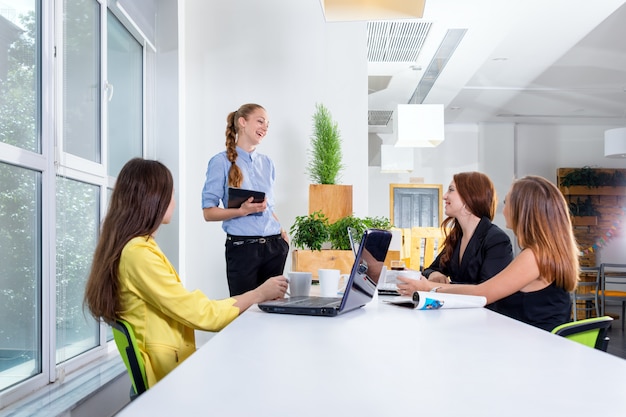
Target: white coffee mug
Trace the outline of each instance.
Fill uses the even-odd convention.
[[[320,284],[320,295],[323,297],[337,297],[340,277],[340,271],[337,269],[318,269],[318,276]]]
[[[289,287],[289,297],[305,296],[309,296],[311,287],[312,279],[312,272],[288,271]]]

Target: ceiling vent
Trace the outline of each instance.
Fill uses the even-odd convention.
[[[368,110],[368,126],[387,126],[393,114],[393,110]]]
[[[368,62],[415,62],[423,46],[432,24],[431,22],[427,22],[414,20],[407,20],[399,21],[374,21],[368,22],[367,28],[368,32]]]

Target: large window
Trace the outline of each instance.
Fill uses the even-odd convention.
[[[110,175],[117,176],[125,162],[132,158],[142,154],[141,140],[143,129],[142,119],[143,73],[142,47],[113,14],[109,12],[108,27],[108,44],[107,48],[108,68],[107,82],[109,163],[108,167]]]
[[[100,141],[100,90],[100,61],[100,7],[98,2],[94,0],[64,0],[63,39],[63,150],[73,155],[95,162],[101,162]]]
[[[13,164],[7,159],[0,161],[0,318],[0,391],[42,372],[43,367],[42,346],[42,179],[40,170]],[[16,155],[25,152],[37,153],[41,152],[41,142],[38,136],[40,99],[37,86],[40,77],[39,46],[39,14],[34,0],[30,1],[8,1],[10,9],[0,8],[0,104],[0,140],[6,149],[15,149]]]
[[[41,332],[42,319],[41,298],[41,267],[42,261],[41,238],[41,174],[36,171],[15,166],[0,162],[0,318],[0,390],[11,386],[42,371]]]
[[[106,5],[119,3],[96,0],[1,0],[0,6],[0,405],[49,383],[107,353],[110,330],[97,322],[83,308],[83,295],[101,222],[116,175],[127,159],[143,155],[145,62],[144,43],[129,18],[117,9],[109,10]]]
[[[82,306],[84,288],[91,264],[91,258],[97,242],[100,213],[100,198],[99,187],[94,185],[58,176],[56,190],[56,329],[57,363],[63,362],[100,344],[99,335],[99,327],[94,320],[86,319]]]

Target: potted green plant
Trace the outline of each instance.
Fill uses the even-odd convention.
[[[328,220],[324,214],[320,211],[316,211],[306,216],[297,216],[294,223],[290,228],[291,241],[294,247],[302,249],[307,249],[316,251],[320,251],[324,243],[328,241],[329,235],[329,225]]]
[[[354,229],[355,233],[355,240],[359,241],[365,229],[374,228],[387,230],[391,228],[391,224],[388,218],[382,217],[371,217],[359,218],[351,215],[342,218],[329,225],[329,238],[331,249],[344,250],[351,250],[350,240],[347,231],[348,227]]]
[[[340,218],[351,215],[352,211],[352,186],[339,184],[340,175],[344,167],[343,163],[342,142],[338,124],[333,118],[328,108],[319,102],[313,115],[313,131],[311,138],[308,163],[306,170],[312,183],[309,188],[309,212],[322,211],[331,223]]]
[[[318,211],[306,216],[298,216],[290,229],[292,245],[297,249],[292,252],[292,270],[297,271],[305,271],[312,272],[315,280],[319,268],[339,269],[343,273],[349,273],[354,259],[347,231],[348,226],[356,230],[358,240],[366,228],[391,229],[391,224],[388,218],[380,217],[371,217],[359,218],[352,215],[346,216],[331,224],[323,213]]]
[[[366,228],[364,221],[357,217],[351,215],[342,218],[329,225],[329,240],[331,245],[331,249],[344,250],[351,250],[350,240],[347,231],[348,227],[354,229],[356,236],[360,237]]]

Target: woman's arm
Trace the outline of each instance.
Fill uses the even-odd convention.
[[[429,291],[436,287],[440,287],[437,292],[486,296],[488,305],[521,290],[534,291],[545,287],[549,283],[539,277],[539,271],[535,256],[530,249],[524,249],[507,267],[498,274],[489,280],[477,285],[447,284],[436,283],[425,280],[412,280],[399,277],[399,282],[398,287],[402,294],[408,295],[415,291]]]
[[[445,275],[442,273],[438,271],[433,271],[429,273],[428,279],[429,281],[439,283],[447,283],[449,282],[449,278]]]
[[[288,280],[283,276],[277,276],[269,279],[255,289],[240,295],[232,297],[237,301],[233,305],[239,308],[241,313],[242,312],[249,308],[251,305],[266,301],[283,297],[288,287]]]
[[[249,199],[238,208],[227,208],[215,207],[203,208],[203,214],[205,221],[222,221],[232,219],[232,218],[246,216],[250,214],[264,211],[267,206],[266,200],[260,203],[253,203],[253,196]]]

